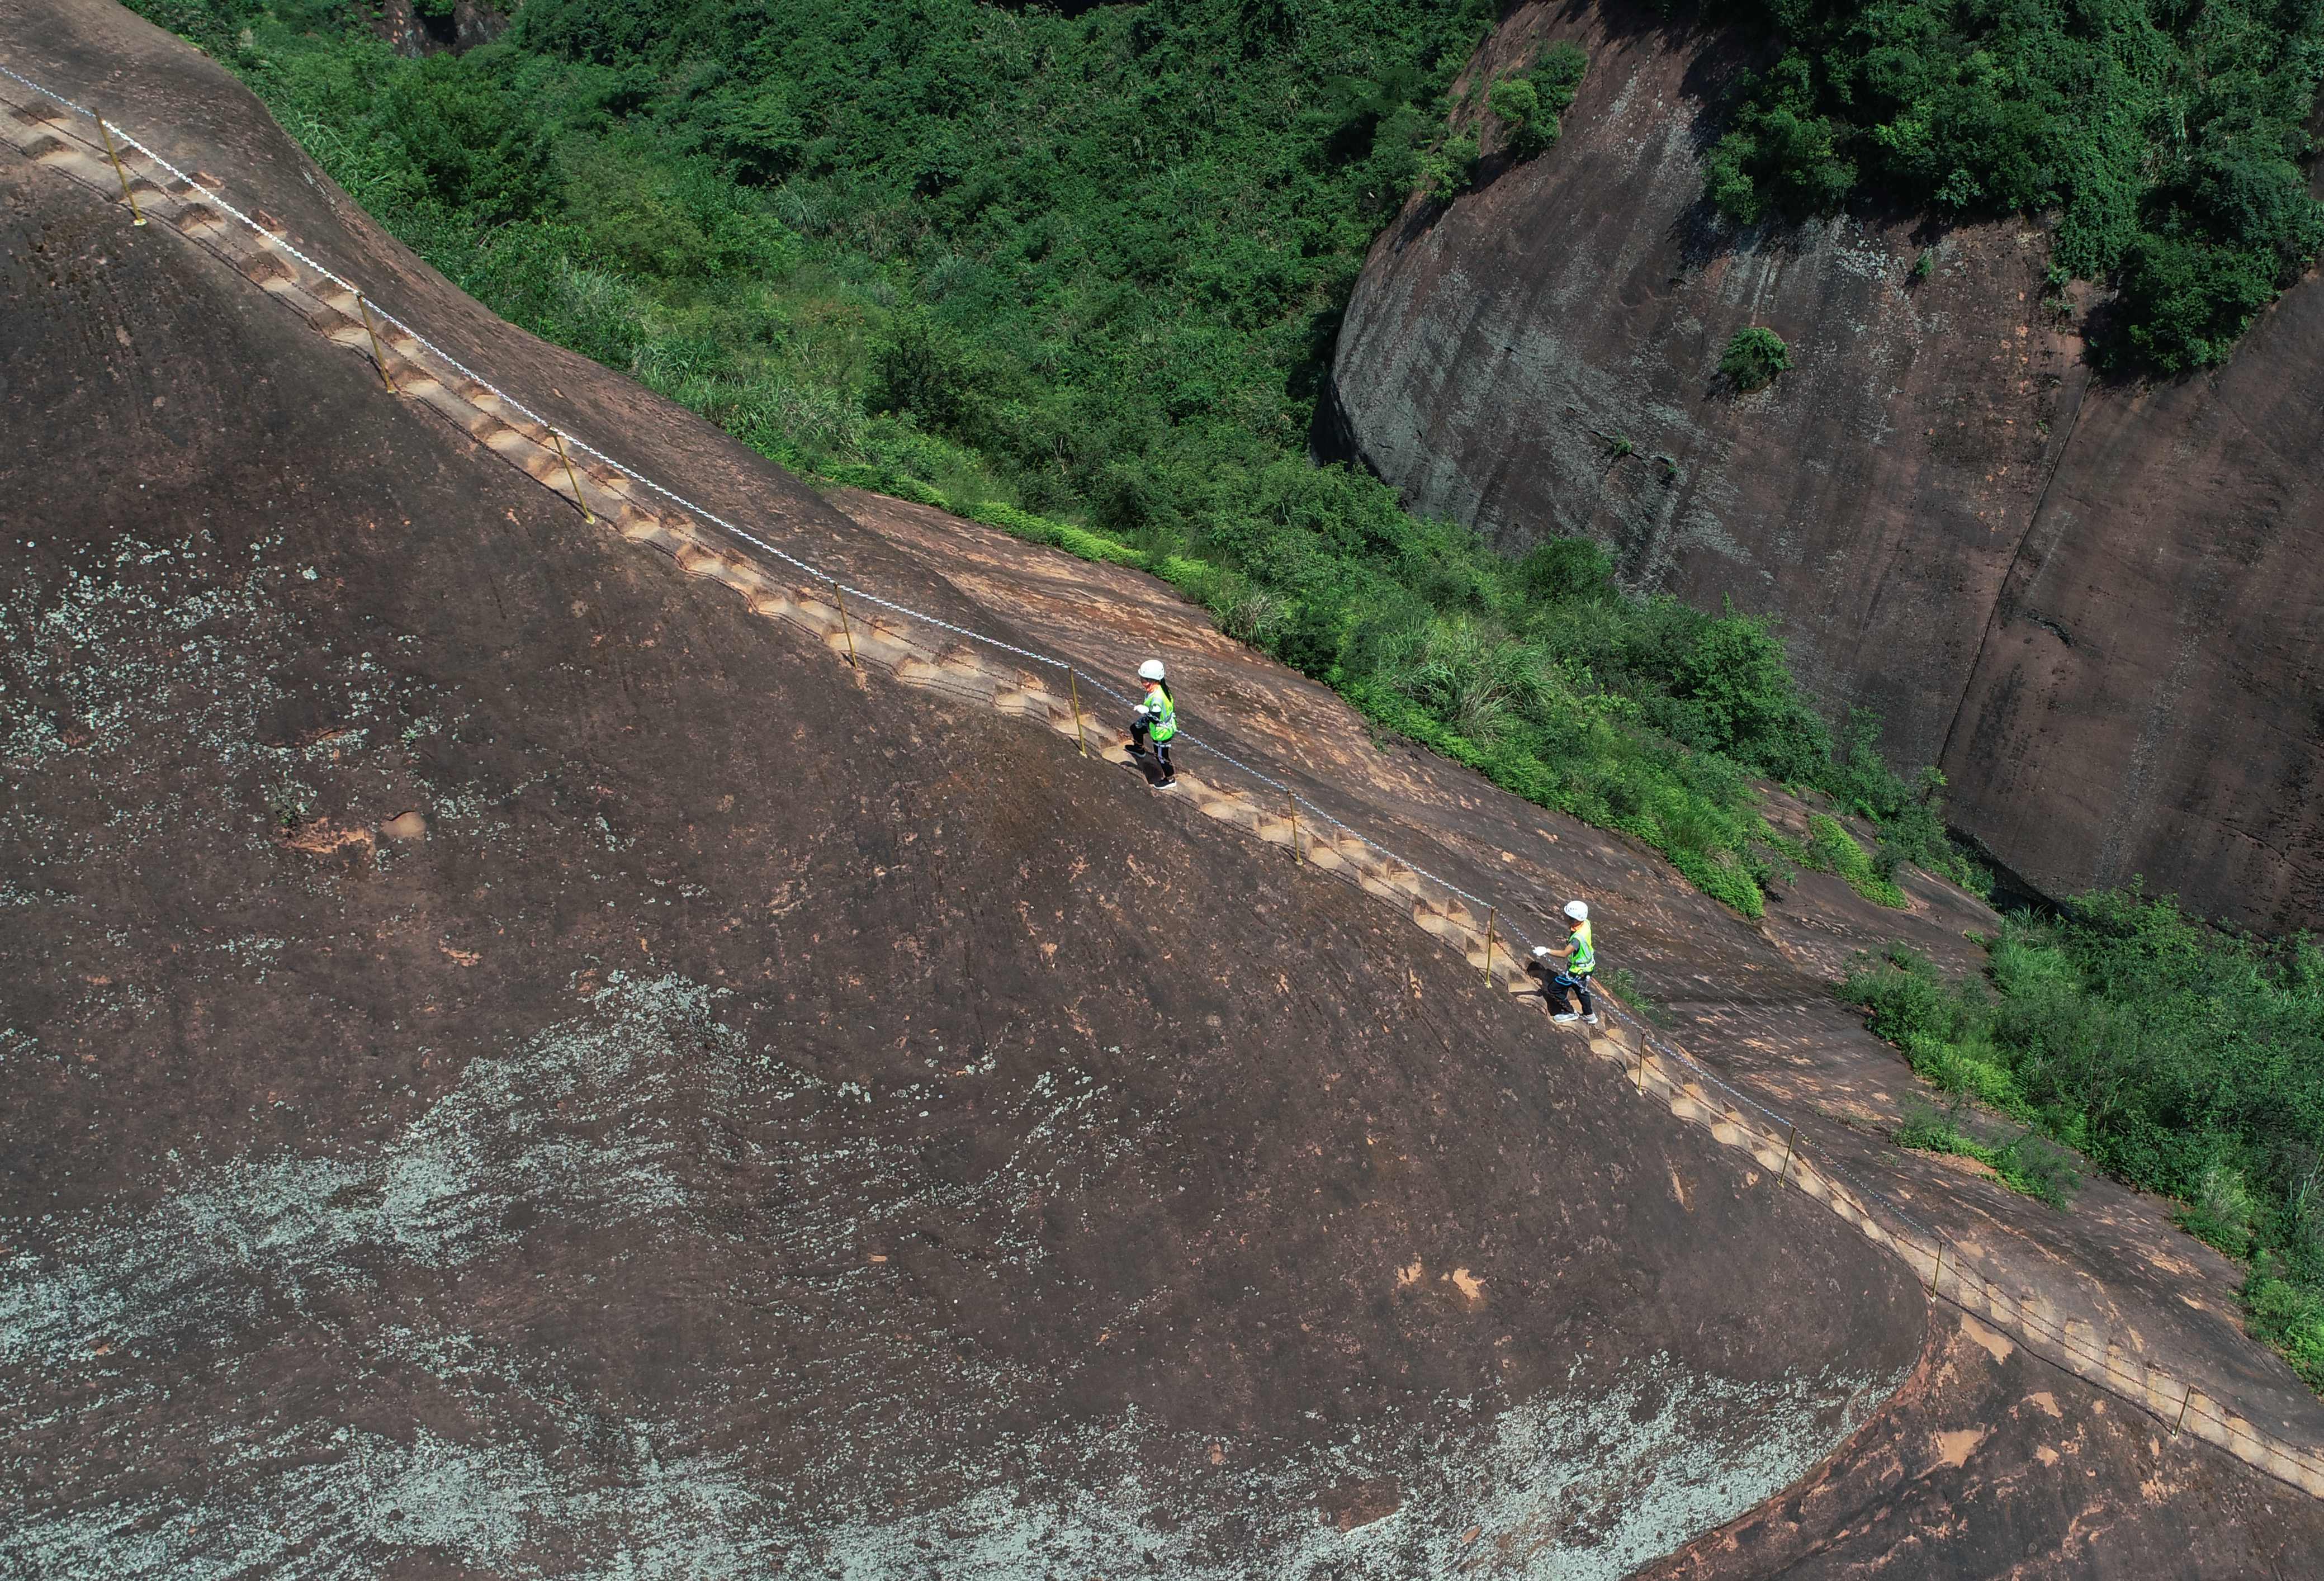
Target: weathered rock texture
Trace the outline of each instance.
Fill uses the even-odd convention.
[[[332,339],[172,222],[140,228],[44,125],[20,122],[34,152],[0,149],[0,357],[8,553],[0,561],[0,1571],[9,1575],[631,1576],[1419,1575],[1452,1561],[1470,1527],[1531,1530],[1541,1567],[1610,1577],[1750,1507],[1847,1437],[1910,1371],[1926,1310],[1909,1270],[1583,1059],[1544,1062],[1540,1019],[1366,894],[1211,823],[1050,733],[875,677],[601,525]],[[468,359],[722,513],[917,606],[1021,643],[1012,622],[687,414],[492,320],[369,227],[216,68],[108,6],[0,6],[0,59],[146,129]]]
[[[1588,48],[1591,69],[1553,153],[1512,167],[1489,158],[1483,187],[1449,207],[1416,206],[1382,236],[1351,300],[1334,365],[1336,440],[1401,491],[1414,509],[1468,522],[1511,550],[1552,533],[1585,533],[1614,546],[1630,581],[1698,603],[1778,615],[1804,683],[1835,715],[1854,705],[1879,710],[1895,755],[1945,769],[1955,818],[2010,866],[2055,893],[2144,877],[2204,912],[2272,929],[2324,924],[2324,561],[2315,458],[2324,439],[2324,286],[2296,288],[2218,375],[2149,390],[2094,382],[2071,323],[2043,306],[2046,236],[2021,222],[1931,231],[1911,217],[1861,215],[1738,236],[1700,199],[1717,88],[1740,63],[1722,37],[1668,28],[1637,7],[1577,4],[1519,7],[1471,71],[1506,70],[1557,37]],[[1790,344],[1795,371],[1740,399],[1715,374],[1727,337],[1748,323],[1770,326]]]
[[[2074,1572],[2081,1484],[2019,1475],[2062,1450],[2034,1431],[1997,1436],[1979,1456],[1895,1385],[1928,1338],[1912,1275],[1819,1206],[1634,1090],[1371,896],[1164,798],[1044,728],[889,681],[572,510],[525,447],[457,427],[412,385],[391,396],[334,320],[165,222],[135,232],[82,154],[23,122],[0,162],[9,556],[0,566],[0,720],[12,796],[0,819],[0,1558],[10,1574],[866,1576],[1618,1574],[1742,1512],[1836,1446],[1813,1486],[1908,1487],[1916,1521],[1988,1521],[1933,1573]],[[1717,910],[1645,855],[1411,753],[1379,750],[1330,695],[1223,640],[1164,587],[895,503],[851,498],[844,516],[687,415],[493,320],[376,233],[215,71],[106,6],[0,6],[0,60],[143,111],[163,151],[275,206],[299,240],[549,412],[766,537],[945,617],[1113,668],[1126,648],[1167,652],[1186,679],[1190,723],[1518,916],[1578,891],[1610,911],[1604,934],[1720,1069],[1799,1117],[1799,1143],[1938,1225],[1969,1267],[2202,1385],[2264,1430],[2319,1442],[2317,1401],[2234,1327],[2231,1270],[2137,1197],[2098,1185],[2069,1221],[1880,1138],[1910,1080],[1821,986],[1838,953],[1897,933],[1941,954],[1989,914],[1916,878],[1911,914],[1879,912],[1813,874],[1759,928]],[[2324,1503],[2151,1425],[2075,1462],[2094,1497],[2190,1533],[2186,1549],[2109,1549],[2120,1574],[2157,1576],[2259,1554],[2229,1524],[2262,1510],[2294,1552],[2324,1547]],[[2024,1356],[1946,1395],[1953,1414],[2128,1408]]]

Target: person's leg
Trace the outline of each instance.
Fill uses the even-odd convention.
[[[1586,1019],[1594,1017],[1596,1013],[1590,988],[1591,974],[1583,973],[1574,979],[1574,990],[1578,998],[1582,1015]]]
[[[1572,1020],[1574,1016],[1568,992],[1578,987],[1577,980],[1567,973],[1560,971],[1552,981],[1548,991],[1549,1007],[1554,1018],[1562,1017]]]
[[[1155,746],[1164,783],[1175,781],[1175,768],[1172,762],[1170,744],[1162,742]]]
[[[1145,719],[1141,718],[1134,721],[1130,728],[1130,741],[1128,748],[1135,754],[1143,754],[1146,747],[1146,741],[1148,726]]]

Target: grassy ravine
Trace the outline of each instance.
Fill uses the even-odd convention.
[[[1977,877],[1944,838],[1932,774],[1908,783],[1885,765],[1862,719],[1840,744],[1795,689],[1779,640],[1764,623],[1626,595],[1593,545],[1560,540],[1513,560],[1452,525],[1411,518],[1374,479],[1307,463],[1304,444],[1338,315],[1377,227],[1461,160],[1446,89],[1491,23],[1491,5],[1395,0],[1157,0],[1076,16],[945,0],[903,7],[882,0],[530,0],[507,41],[462,56],[402,60],[369,38],[351,8],[304,0],[136,0],[140,9],[217,53],[371,213],[498,313],[636,377],[798,472],[947,504],[1019,534],[1152,570],[1204,606],[1225,631],[1336,687],[1373,721],[1476,768],[1517,794],[1644,841],[1712,896],[1755,916],[1775,864],[1803,858],[1769,832],[1753,777],[1807,787],[1880,824],[1879,878],[1905,860]],[[1588,64],[1570,45],[1502,82],[1500,116],[1536,157],[1554,157],[1556,116]]]
[[[2307,937],[2274,944],[2212,932],[2189,921],[2172,905],[2132,891],[2088,896],[2066,918],[2012,918],[1994,942],[1983,976],[1948,983],[1926,959],[1902,947],[1858,961],[1841,993],[1868,1012],[1870,1030],[1898,1045],[1914,1068],[1947,1093],[1973,1100],[2083,1154],[2122,1182],[2177,1200],[2181,1225],[2246,1266],[2244,1297],[2252,1330],[2282,1351],[2310,1385],[2324,1391],[2324,953]],[[1916,1116],[1898,1141],[1982,1157],[2019,1188],[2057,1201],[2070,1173],[2037,1148],[1964,1146],[1959,1117]]]

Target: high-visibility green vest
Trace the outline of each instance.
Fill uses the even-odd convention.
[[[1570,939],[1572,952],[1567,962],[1567,971],[1575,974],[1593,971],[1595,963],[1591,934],[1591,924],[1585,920],[1579,923],[1572,931]]]
[[[1146,706],[1148,710],[1148,732],[1152,740],[1157,744],[1168,742],[1174,737],[1176,730],[1175,706],[1166,689],[1158,687],[1147,694]]]

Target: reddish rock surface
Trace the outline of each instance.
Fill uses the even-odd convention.
[[[1962,1421],[2055,1407],[2077,1424],[2127,1409],[2040,1362],[1962,1369],[1939,1412],[1893,1389],[1958,1321],[1840,1221],[1655,1107],[1386,906],[1197,816],[1044,731],[856,672],[649,552],[613,540],[180,236],[133,229],[103,192],[0,151],[0,359],[8,411],[0,707],[11,791],[0,828],[0,1569],[29,1575],[1220,1575],[1622,1574],[1738,1519],[1773,1571],[1857,1539],[1839,1516],[1871,1496],[1986,1524],[1921,1574],[2089,1574],[2080,1512],[2140,1502],[2181,1545],[2105,1544],[2105,1574],[2233,1574],[2234,1522],[2264,1511],[2290,1554],[2324,1553],[2324,1509],[2204,1445],[2157,1437],[2083,1456],[2086,1497],[2032,1472],[2052,1440],[2005,1432],[1957,1455]],[[1159,650],[1184,678],[1186,722],[1535,928],[1569,893],[1601,906],[1600,950],[1637,972],[1708,1064],[1798,1119],[1802,1143],[1943,1226],[1979,1269],[2109,1327],[2271,1429],[2319,1439],[2318,1402],[2235,1327],[2232,1269],[2170,1227],[2164,1207],[2099,1185],[2064,1219],[1881,1140],[1911,1079],[1822,987],[1849,948],[1901,935],[1959,961],[1988,912],[1923,880],[1896,914],[1809,874],[1757,926],[1719,911],[1644,854],[1366,734],[1332,696],[1227,643],[1164,587],[897,503],[849,495],[844,514],[684,412],[495,322],[375,233],[214,69],[114,9],[0,5],[0,59],[74,92],[142,106],[157,143],[284,215],[295,236],[555,417],[760,532],[926,610],[1111,671]],[[1748,1510],[1797,1477],[1803,1515]]]
[[[2289,1581],[2319,1574],[2324,1542],[2310,1501],[2177,1453],[2167,1428],[2114,1401],[2058,1387],[2051,1370],[1972,1318],[1933,1324],[1924,1361],[1879,1419],[1787,1493],[1642,1573],[1652,1581],[1732,1581],[1779,1576],[1803,1581],[1916,1581],[1924,1576],[2115,1576],[2262,1577]]]
[[[422,16],[412,0],[382,0],[371,23],[376,35],[401,54],[413,57],[446,51],[461,52],[497,40],[507,29],[511,19],[500,6],[479,0],[457,0],[448,14]]]
[[[12,151],[0,153],[0,496],[11,501],[0,594],[6,799],[0,860],[0,1571],[14,1576],[1417,1575],[1449,1562],[1471,1526],[1535,1527],[1565,1574],[1614,1576],[1747,1509],[1844,1439],[1910,1371],[1925,1311],[1913,1277],[1808,1202],[1763,1190],[1709,1137],[1655,1116],[1589,1059],[1544,1060],[1545,1025],[1386,907],[1210,824],[1046,732],[862,673],[605,531],[381,380],[195,243]],[[109,8],[0,8],[0,60],[114,106],[472,360],[715,508],[917,606],[1020,642],[1028,633],[696,420],[490,319],[383,241],[213,67]],[[1731,1277],[1739,1258],[1784,1283],[1777,1299]]]
[[[1519,6],[1471,69],[1504,70],[1558,37],[1581,42],[1592,62],[1556,148],[1514,168],[1489,156],[1480,190],[1447,207],[1416,204],[1379,239],[1346,316],[1334,367],[1336,440],[1399,489],[1415,510],[1466,522],[1512,550],[1549,533],[1584,533],[1613,545],[1632,584],[1778,616],[1806,687],[1835,714],[1858,705],[1881,711],[1896,757],[1945,769],[1956,819],[2027,879],[2061,894],[2142,876],[2206,913],[2270,929],[2324,924],[2324,578],[2314,458],[2324,428],[2324,286],[2296,287],[2218,374],[2153,389],[2094,383],[2072,323],[2043,306],[2047,240],[2034,221],[1934,229],[1918,217],[1866,213],[1738,236],[1700,199],[1718,91],[1741,63],[1727,36],[1675,29],[1643,8],[1610,3]],[[1766,390],[1738,398],[1715,374],[1727,337],[1755,322],[1785,337],[1795,366]]]

